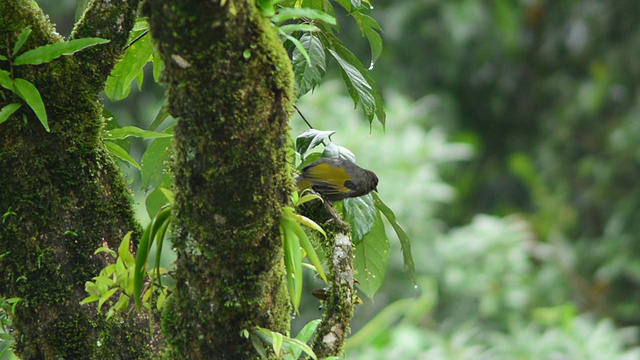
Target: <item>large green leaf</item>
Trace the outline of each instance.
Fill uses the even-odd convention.
[[[29,105],[36,115],[47,132],[51,131],[50,130],[46,112],[45,107],[40,94],[36,87],[30,82],[24,79],[20,78],[13,79],[14,86],[17,94]]]
[[[66,42],[62,42],[41,46],[23,53],[16,58],[13,64],[16,65],[36,65],[49,62],[63,55],[70,55],[83,49],[100,44],[108,43],[109,40],[98,38],[82,38]]]
[[[383,46],[382,38],[378,33],[381,29],[377,22],[371,17],[360,12],[356,11],[352,15],[356,21],[363,35],[368,39],[370,46],[372,55],[371,64],[372,66],[381,54]]]
[[[375,115],[383,126],[385,125],[386,117],[382,100],[379,93],[375,82],[366,69],[354,54],[350,52],[336,36],[330,33],[322,33],[327,43],[325,44],[329,50],[331,55],[336,59],[341,68],[341,73],[347,87],[347,89],[355,104],[360,103],[363,110],[370,123]]]
[[[389,242],[385,232],[384,225],[378,212],[371,229],[361,242],[355,245],[354,253],[355,253],[354,267],[356,272],[355,276],[358,281],[358,286],[368,297],[372,298],[384,281],[386,274],[390,254],[389,249]]]
[[[172,139],[170,138],[160,138],[155,140],[151,143],[142,157],[141,161],[142,167],[141,178],[143,187],[156,187],[165,182],[165,178],[169,176],[166,172],[167,164],[170,159]]]
[[[375,206],[371,194],[367,194],[367,195],[355,198],[349,198],[344,200],[344,206],[345,220],[349,223],[351,228],[352,240],[355,245],[359,244],[372,229],[376,220],[381,219]]]
[[[121,100],[127,97],[130,93],[132,81],[141,75],[143,67],[149,62],[154,51],[148,34],[141,38],[128,48],[122,58],[114,67],[107,81],[105,89],[105,94],[113,101]],[[142,86],[139,82],[138,86]]]
[[[372,95],[373,90],[371,86],[364,77],[357,67],[352,64],[348,61],[342,58],[336,51],[329,49],[329,53],[334,57],[340,66],[343,79],[353,100],[355,105],[360,104],[365,114],[369,118],[373,118],[373,114],[375,113],[375,100],[373,94]]]
[[[293,49],[292,57],[292,61],[294,72],[294,77],[299,96],[303,95],[317,86],[326,72],[326,59],[325,52],[320,39],[312,34],[308,33],[302,36],[299,40],[301,45],[306,51],[311,62],[308,62],[306,58],[297,47]]]
[[[415,270],[415,264],[412,256],[410,239],[404,230],[397,221],[395,214],[379,197],[376,193],[372,193],[373,199],[376,207],[387,219],[395,231],[401,245],[404,263],[410,279],[414,284],[416,283]]]

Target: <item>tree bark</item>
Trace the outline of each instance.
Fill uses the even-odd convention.
[[[137,1],[93,1],[74,33],[77,38],[91,35],[109,39],[109,44],[84,50],[73,56],[64,56],[43,65],[12,66],[10,61],[0,61],[0,68],[11,72],[12,76],[26,79],[34,84],[42,96],[52,132],[47,133],[27,104],[0,126],[0,212],[5,215],[0,227],[0,294],[5,297],[21,297],[13,318],[16,352],[21,359],[87,359],[150,358],[149,326],[144,319],[134,316],[107,322],[104,314],[97,314],[94,305],[80,306],[80,301],[88,295],[84,290],[84,284],[106,266],[106,258],[92,253],[100,246],[117,247],[125,233],[132,230],[138,235],[139,227],[134,220],[130,198],[120,172],[104,148],[100,138],[103,125],[102,110],[97,101],[97,95],[122,50],[135,20]],[[40,46],[62,41],[41,11],[28,0],[2,0],[0,4],[0,54],[9,57],[21,31],[28,26],[33,30],[21,52]],[[0,108],[10,103],[22,101],[12,92],[0,87]],[[107,21],[96,23],[93,19],[107,17]]]
[[[240,335],[255,325],[284,333],[288,333],[291,311],[283,279],[282,246],[278,223],[279,216],[292,188],[291,165],[287,163],[288,138],[287,125],[293,102],[293,79],[290,62],[269,21],[258,14],[253,1],[149,0],[143,8],[165,67],[169,111],[179,121],[175,131],[175,161],[173,167],[175,183],[175,246],[177,251],[176,290],[165,306],[163,326],[171,358],[247,360],[258,356],[250,341]]]

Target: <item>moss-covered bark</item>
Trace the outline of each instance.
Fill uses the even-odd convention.
[[[254,2],[249,0],[210,1],[182,0],[165,1],[149,0],[142,9],[149,19],[151,31],[166,67],[164,77],[168,87],[168,100],[170,113],[179,119],[174,138],[176,146],[174,170],[176,191],[175,208],[176,227],[174,244],[179,254],[176,274],[177,288],[166,307],[163,327],[173,358],[214,359],[246,359],[258,357],[250,342],[241,336],[241,330],[257,325],[281,332],[288,332],[290,308],[284,287],[281,243],[277,219],[292,187],[286,156],[288,144],[286,129],[292,103],[292,76],[290,63],[269,22],[256,12]]]
[[[125,233],[130,230],[139,231],[135,222],[129,197],[119,171],[101,144],[100,135],[103,124],[97,95],[126,40],[135,18],[136,1],[123,2],[95,1],[90,12],[122,5],[111,28],[101,23],[92,33],[112,40],[108,46],[94,48],[90,54],[63,57],[43,65],[11,67],[10,61],[0,61],[0,68],[33,83],[41,93],[48,115],[51,132],[47,133],[29,108],[25,105],[5,123],[0,124],[0,213],[6,214],[0,226],[0,293],[5,297],[19,297],[23,299],[17,307],[13,321],[17,343],[16,350],[21,359],[47,359],[148,358],[150,354],[148,328],[143,319],[132,317],[118,321],[105,322],[103,314],[97,314],[94,306],[82,306],[78,303],[85,297],[84,283],[96,275],[105,264],[105,258],[92,254],[100,246],[117,247]],[[22,51],[63,40],[55,32],[44,15],[27,0],[2,0],[0,4],[0,53],[9,57],[20,32],[28,25],[33,31]],[[0,87],[0,108],[11,102],[22,102],[12,92]],[[90,29],[90,22],[83,21],[84,26]]]

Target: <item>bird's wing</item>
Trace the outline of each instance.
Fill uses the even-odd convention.
[[[351,178],[344,169],[344,168],[327,163],[321,163],[305,169],[303,176],[312,182],[314,187],[318,190],[327,194],[345,194],[352,190],[348,187],[344,185],[348,182],[351,183]]]

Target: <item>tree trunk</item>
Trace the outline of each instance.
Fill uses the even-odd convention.
[[[0,126],[0,211],[4,216],[0,228],[0,292],[5,298],[16,297],[23,298],[16,308],[13,319],[16,352],[21,359],[87,359],[150,358],[149,328],[144,319],[133,316],[119,321],[105,321],[105,315],[96,313],[95,305],[80,306],[80,301],[87,296],[83,286],[106,265],[105,257],[92,254],[100,246],[117,247],[125,233],[131,230],[138,234],[139,228],[134,219],[129,195],[119,170],[105,150],[100,139],[103,122],[97,96],[126,41],[135,18],[137,1],[120,2],[94,1],[74,31],[74,37],[97,36],[111,40],[109,44],[99,46],[40,65],[12,66],[10,61],[0,61],[0,69],[10,71],[14,78],[23,78],[33,83],[41,94],[47,111],[51,132],[47,133],[30,108],[24,104],[19,111]],[[29,25],[32,32],[20,53],[33,48],[62,40],[39,9],[27,0],[2,0],[0,4],[0,54],[9,57],[21,31]],[[23,102],[12,92],[0,86],[0,109],[11,102]]]
[[[164,78],[167,84],[169,112],[179,121],[175,131],[175,161],[173,167],[176,191],[174,244],[177,251],[176,290],[165,306],[163,327],[172,358],[215,359],[249,359],[258,356],[250,341],[241,336],[242,331],[256,325],[284,333],[288,331],[291,311],[283,280],[284,270],[278,218],[292,188],[291,166],[287,162],[288,141],[287,122],[293,103],[293,80],[289,60],[270,23],[257,12],[253,1],[149,0],[142,10],[149,19],[151,33],[165,65]]]

